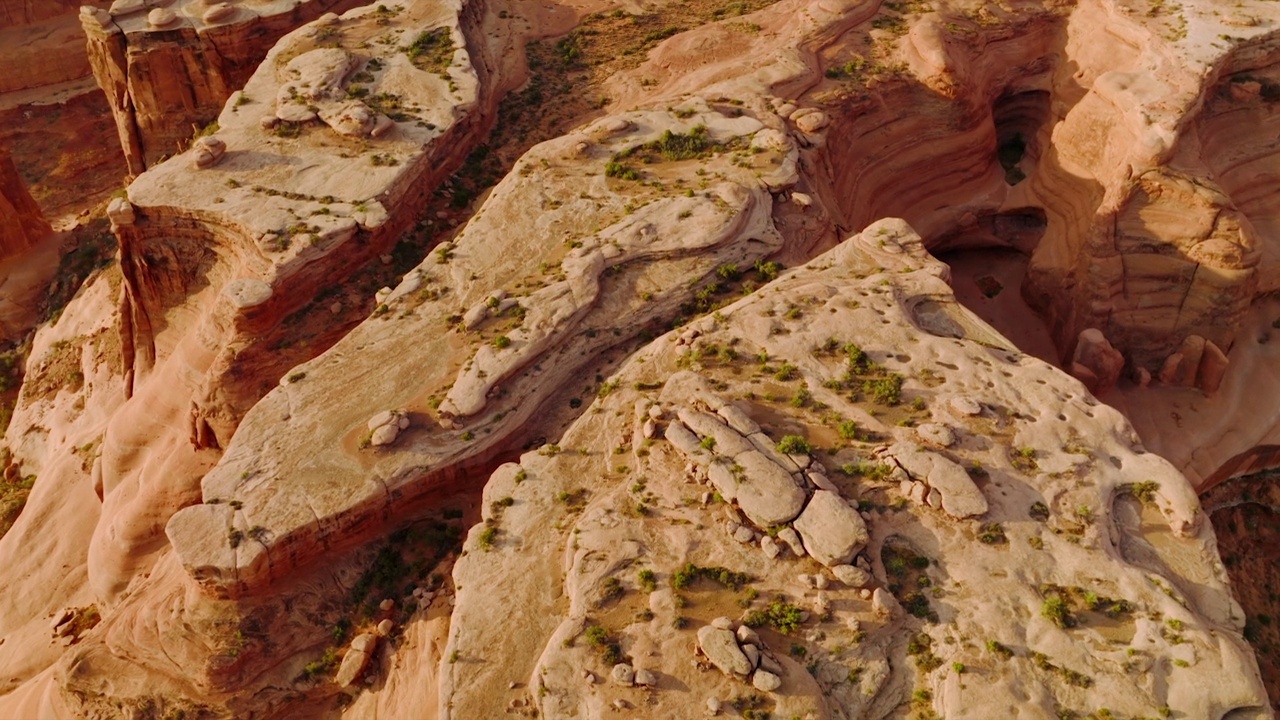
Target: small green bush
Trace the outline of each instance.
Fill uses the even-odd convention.
[[[771,626],[785,634],[789,634],[799,628],[803,612],[800,608],[785,601],[780,597],[769,603],[766,608],[749,612],[744,619],[744,623],[751,627]]]
[[[812,450],[812,446],[802,437],[797,435],[786,435],[781,438],[777,444],[777,448],[778,452],[789,455],[809,454]]]

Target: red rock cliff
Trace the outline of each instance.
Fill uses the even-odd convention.
[[[51,231],[17,171],[7,150],[0,148],[0,258],[9,257],[29,248]]]
[[[353,0],[315,0],[299,3],[271,2],[252,9],[240,7],[211,9],[198,16],[171,12],[153,17],[141,3],[129,4],[113,13],[93,9],[82,11],[81,20],[87,36],[89,58],[95,78],[109,98],[130,172],[136,175],[161,159],[183,151],[196,130],[213,121],[232,92],[242,87],[271,47],[287,32],[329,11],[341,11],[359,4]]]

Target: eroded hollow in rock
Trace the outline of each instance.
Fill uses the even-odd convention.
[[[1040,155],[1039,133],[1049,119],[1050,107],[1050,94],[1042,89],[1022,92],[1007,92],[999,97],[993,105],[992,115],[996,130],[997,148],[997,160],[1004,171],[1006,184],[1015,186],[1029,175]]]
[[[1044,212],[1038,208],[1024,208],[1015,211],[984,216],[969,226],[948,232],[932,242],[931,252],[951,268],[952,284],[957,300],[993,327],[1024,352],[1055,365],[1059,364],[1059,354],[1041,317],[1024,300],[1022,289],[1029,257],[1044,232],[1046,222]]]

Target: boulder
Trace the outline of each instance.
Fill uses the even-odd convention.
[[[218,163],[226,153],[226,145],[224,141],[216,137],[206,136],[197,139],[192,145],[193,159],[193,165],[199,169],[210,167]]]
[[[399,429],[397,424],[391,423],[378,428],[370,435],[370,444],[374,446],[384,446],[393,443],[399,434]]]
[[[691,430],[703,438],[712,438],[714,442],[712,450],[715,454],[734,458],[743,453],[753,450],[753,446],[739,433],[729,426],[718,416],[703,412],[685,408],[681,408],[678,412],[679,419]]]
[[[772,536],[764,535],[760,541],[760,546],[763,553],[770,559],[776,558],[780,554],[781,549],[776,540]]]
[[[751,671],[750,663],[739,647],[734,633],[730,630],[709,625],[700,629],[697,634],[699,647],[708,660],[724,673],[745,678]]]
[[[737,499],[738,491],[738,479],[729,463],[720,458],[717,462],[712,462],[707,469],[707,478],[725,500],[731,502]]]
[[[1119,377],[1125,362],[1122,354],[1112,346],[1101,331],[1095,328],[1088,328],[1080,332],[1072,360],[1072,374],[1082,381],[1094,395],[1104,394],[1114,386]],[[1077,373],[1076,367],[1086,369],[1088,373]]]
[[[966,417],[981,415],[982,407],[977,401],[967,397],[958,396],[952,398],[948,404],[952,411],[959,416]]]
[[[751,450],[735,457],[735,461],[741,468],[737,490],[737,503],[747,517],[758,527],[764,529],[790,521],[799,515],[804,506],[805,492],[794,483],[789,471],[756,450]]]
[[[635,669],[634,680],[635,685],[650,687],[657,685],[658,681],[658,677],[656,673],[646,669]]]
[[[318,114],[321,120],[327,124],[335,131],[341,134],[356,137],[362,137],[370,134],[375,125],[375,113],[363,103],[358,101],[350,101],[343,103],[322,106]]]
[[[835,493],[823,490],[817,490],[794,524],[807,552],[820,562],[829,567],[849,563],[857,552],[866,545],[868,538],[867,528],[861,516]]]
[[[760,427],[741,409],[731,404],[726,404],[718,409],[717,413],[728,423],[729,427],[745,437],[761,431]]]
[[[345,688],[350,686],[363,673],[372,657],[371,653],[351,648],[344,656],[336,676],[335,681],[339,687]]]
[[[803,109],[796,112],[789,117],[800,131],[809,134],[815,133],[826,127],[828,123],[828,118],[824,112],[814,109]]]
[[[705,449],[701,447],[699,438],[682,423],[677,421],[672,421],[667,426],[664,432],[664,437],[673,446],[684,454],[704,464],[710,460],[710,455]]]
[[[938,423],[925,423],[920,425],[916,429],[916,434],[923,441],[944,447],[949,447],[953,445],[956,440],[954,431],[949,426]]]
[[[1229,364],[1228,356],[1212,341],[1206,340],[1204,346],[1197,378],[1197,384],[1200,389],[1207,394],[1213,394],[1218,390],[1225,375]]]
[[[948,514],[958,518],[977,517],[987,513],[988,504],[980,490],[961,466],[948,458],[922,449],[907,443],[900,443],[890,447],[887,454],[914,478],[927,480],[928,485],[941,493],[942,508]],[[917,500],[922,503],[925,499],[921,496]],[[913,489],[907,488],[908,494]]]
[[[811,468],[805,472],[805,475],[815,488],[836,493],[840,492],[838,488],[823,472],[815,468]]]
[[[207,9],[202,16],[202,20],[207,24],[222,22],[230,19],[236,15],[236,8],[224,2],[214,4]]]
[[[178,16],[171,10],[163,8],[155,8],[148,13],[148,24],[153,28],[163,28],[171,26],[177,22]]]
[[[133,205],[125,198],[121,197],[115,197],[110,200],[107,207],[106,213],[113,227],[132,225],[136,222],[136,216]]]
[[[787,527],[778,532],[777,538],[786,544],[791,551],[798,557],[802,557],[806,555],[805,549],[800,537],[792,527]]]
[[[375,649],[379,638],[375,634],[369,633],[363,633],[353,638],[350,647],[355,650],[368,653],[372,653]]]
[[[757,689],[763,692],[772,692],[781,687],[781,678],[773,673],[763,669],[759,669],[752,675],[752,685]]]
[[[838,581],[852,588],[859,588],[864,587],[870,583],[872,578],[870,574],[859,568],[853,565],[843,564],[831,567],[832,572]]]
[[[629,686],[633,685],[635,680],[635,672],[632,666],[625,663],[620,663],[613,666],[611,673],[611,677],[614,682],[620,685]]]
[[[885,616],[892,617],[899,615],[901,608],[895,597],[884,588],[875,588],[871,596],[873,610],[878,614]]]

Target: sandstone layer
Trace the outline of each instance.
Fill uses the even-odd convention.
[[[30,248],[50,233],[51,229],[29,192],[23,180],[18,173],[7,150],[0,146],[0,259],[15,256]]]
[[[0,543],[5,584],[44,590],[0,595],[0,715],[185,714],[244,717],[690,716],[731,711],[821,717],[1079,715],[1264,718],[1273,716],[1195,488],[1224,468],[1255,469],[1278,457],[1269,340],[1275,140],[1275,9],[1263,1],[1213,9],[1098,0],[1058,4],[758,2],[617,8],[413,1],[322,16],[319,3],[120,3],[81,15],[135,180],[108,211],[121,250],[30,343],[6,448],[5,483],[34,478],[27,505]],[[430,197],[468,206],[458,178],[479,176],[495,120],[563,104],[581,109],[573,128],[537,145],[505,144],[514,161],[462,229],[402,266],[407,231],[435,226]],[[529,84],[498,104],[520,79],[518,41],[606,8],[530,53]],[[933,253],[970,268],[998,250],[1003,265],[958,281]],[[392,263],[412,270],[381,289],[367,280]],[[1017,349],[1029,337],[1047,364]],[[1230,413],[1256,410],[1248,429]]]
[[[230,95],[246,84],[270,49],[287,33],[328,12],[341,12],[360,4],[351,0],[326,0],[250,2],[190,3],[171,8],[169,3],[148,3],[137,0],[116,0],[108,10],[86,6],[79,17],[88,41],[88,58],[98,84],[108,96],[130,172],[136,175],[165,158],[183,151],[196,133],[215,120]]]
[[[545,447],[499,469],[485,486],[485,523],[473,528],[453,575],[458,594],[441,694],[441,717],[476,717],[506,696],[531,704],[540,718],[595,716],[612,707],[643,708],[647,717],[685,717],[711,699],[728,707],[750,691],[743,679],[755,665],[719,659],[700,630],[723,614],[758,627],[757,646],[782,680],[753,707],[784,717],[899,718],[904,697],[946,718],[1049,717],[1105,706],[1120,716],[1267,717],[1267,701],[1241,630],[1244,620],[1215,552],[1213,534],[1194,494],[1171,464],[1144,450],[1126,421],[1057,369],[976,335],[938,336],[918,319],[921,307],[982,327],[950,297],[945,267],[924,253],[920,239],[901,221],[883,221],[744,299],[637,352],[610,381],[622,389],[596,402],[551,453]],[[643,436],[645,418],[673,427],[697,406],[748,419],[773,441],[798,433],[809,442],[799,453],[795,485],[810,500],[860,507],[870,536],[856,563],[867,570],[859,586],[847,586],[804,549],[770,556],[763,542],[778,529],[743,518],[746,503],[712,499],[708,476],[689,465],[704,448]],[[989,508],[972,518],[959,518],[933,499],[932,479],[903,472],[891,457],[901,443],[968,468]],[[653,687],[585,681],[586,673],[603,676],[612,661],[647,669],[658,679]],[[891,402],[874,391],[885,374],[902,373],[901,399]],[[950,427],[953,439],[944,447],[921,439],[923,422]],[[690,663],[695,631],[710,664]],[[601,667],[602,633],[616,648]],[[836,489],[817,489],[812,474],[823,474]]]

